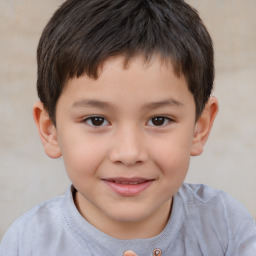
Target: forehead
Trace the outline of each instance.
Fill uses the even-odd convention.
[[[151,53],[150,55],[146,56],[143,54],[139,54],[129,55],[129,53],[124,53],[122,54],[116,55],[109,57],[101,62],[99,66],[98,67],[97,77],[99,76],[106,66],[113,65],[117,65],[121,68],[125,70],[129,69],[130,66],[136,64],[140,65],[140,67],[145,68],[149,68],[153,66],[156,64],[161,67],[167,69],[169,69],[171,73],[172,72],[178,77],[182,76],[181,68],[180,65],[172,61],[170,57],[166,57],[161,54],[157,53]]]
[[[186,80],[183,75],[177,76],[171,62],[164,61],[158,56],[154,56],[149,60],[147,60],[142,56],[131,57],[127,63],[125,56],[115,56],[108,59],[104,62],[101,65],[96,79],[83,75],[79,77],[68,80],[67,84],[62,94],[62,96],[67,94],[70,100],[76,99],[76,102],[89,103],[97,102],[99,107],[101,101],[101,106],[107,106],[106,102],[114,104],[113,101],[121,99],[129,105],[133,104],[136,99],[136,104],[144,102],[144,105],[151,104],[151,106],[155,106],[160,105],[156,102],[170,102],[170,98],[173,105],[184,105],[186,97],[193,98],[193,97],[188,88]],[[81,105],[76,103],[76,106]]]

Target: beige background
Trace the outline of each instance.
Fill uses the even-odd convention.
[[[32,118],[32,103],[37,99],[35,87],[36,79],[36,64],[35,57],[38,40],[44,26],[57,6],[61,4],[62,0],[0,0],[0,135],[0,239],[13,220],[39,202],[63,193],[69,183],[61,160],[53,160],[46,157],[38,137]],[[191,165],[188,181],[196,183],[206,183],[216,188],[225,190],[245,205],[256,218],[256,97],[256,15],[256,0],[189,0],[188,2],[198,9],[213,38],[216,52],[216,70],[215,95],[219,98],[220,106],[220,111],[208,143],[202,156],[193,158]]]

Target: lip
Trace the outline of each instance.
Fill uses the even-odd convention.
[[[133,197],[138,195],[145,191],[154,181],[154,179],[147,179],[138,177],[130,178],[117,177],[117,178],[102,179],[105,183],[110,189],[116,193],[121,196],[128,197]]]

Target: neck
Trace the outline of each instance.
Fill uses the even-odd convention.
[[[161,233],[165,227],[169,219],[170,213],[170,201],[169,204],[164,205],[166,206],[161,207],[161,210],[164,210],[165,214],[161,214],[161,217],[157,214],[152,215],[142,221],[121,223],[112,227],[108,227],[111,228],[111,232],[109,235],[116,238],[121,239],[129,240],[130,239],[141,239],[150,238],[155,236]]]
[[[79,212],[88,222],[99,230],[108,235],[114,238],[125,240],[134,239],[141,239],[150,238],[155,236],[162,232],[166,225],[168,221],[170,216],[172,200],[171,199],[164,204],[156,211],[142,220],[132,221],[125,221],[113,219],[107,216],[103,215],[96,211],[92,213],[84,210],[84,209],[88,209],[84,204],[84,200],[79,200],[80,194],[76,193],[75,199],[75,203]]]

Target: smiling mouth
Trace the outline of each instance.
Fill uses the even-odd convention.
[[[109,179],[105,179],[106,181],[115,183],[119,184],[130,185],[135,185],[150,181],[152,181],[152,179],[136,178],[111,178]]]
[[[125,197],[134,196],[138,195],[145,191],[148,187],[150,187],[154,180],[154,179],[134,178],[111,178],[109,179],[105,179],[103,180],[108,186],[111,190],[120,195]]]
[[[139,184],[145,182],[145,181],[140,182],[138,181],[131,182],[127,181],[119,181],[113,180],[112,182],[119,184],[129,185],[127,184],[134,185]]]

